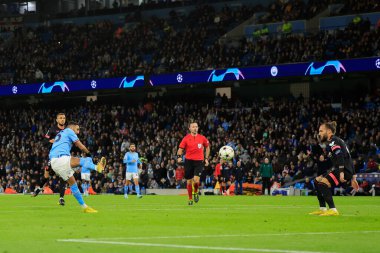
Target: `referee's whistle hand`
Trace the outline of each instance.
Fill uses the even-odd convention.
[[[179,163],[183,162],[182,161],[182,158],[178,158],[177,161]]]

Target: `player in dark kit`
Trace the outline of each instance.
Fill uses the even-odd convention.
[[[321,176],[328,175],[325,173],[330,170],[331,166],[331,160],[329,159],[325,159],[325,154],[317,154],[319,155],[319,159],[317,162],[317,174],[318,176],[314,179],[314,183],[316,192],[316,195],[319,202],[320,209],[316,211],[310,213],[308,214],[315,215],[319,215],[327,211],[326,203],[320,190],[318,186],[319,181],[321,178]]]
[[[57,126],[51,127],[48,131],[44,136],[46,144],[53,144],[56,136],[59,132],[65,129],[66,118],[64,113],[58,113],[56,117]],[[60,195],[59,204],[63,206],[65,205],[64,197],[66,185],[66,182],[60,178],[59,179],[59,187]],[[44,177],[41,182],[42,187],[46,184],[49,179],[51,173],[54,173],[50,166],[46,166],[44,172]],[[42,189],[40,187],[36,187],[35,192],[34,190],[33,196],[35,197],[40,193]]]
[[[336,208],[333,200],[331,188],[351,181],[351,186],[355,189],[359,188],[354,173],[355,173],[350,153],[348,148],[344,141],[335,135],[337,125],[335,121],[322,124],[319,129],[319,134],[318,136],[321,143],[326,143],[326,150],[332,162],[333,167],[323,175],[316,178],[316,184],[317,190],[322,194],[318,198],[321,207],[326,206],[325,203],[329,204],[329,210],[321,208],[321,209],[309,214],[313,214],[323,216],[337,216],[339,213]]]
[[[186,151],[185,158],[185,177],[187,181],[187,188],[189,199],[188,205],[193,205],[193,194],[196,204],[199,200],[199,190],[200,176],[203,170],[204,166],[208,166],[209,162],[208,160],[210,152],[210,147],[209,142],[205,136],[198,134],[198,124],[195,122],[191,122],[189,125],[190,134],[186,135],[181,142],[177,153],[178,157],[177,162],[180,163],[182,162],[182,157],[184,149]],[[204,148],[206,148],[206,153],[204,158]]]

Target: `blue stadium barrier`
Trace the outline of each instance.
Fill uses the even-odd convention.
[[[354,18],[357,15],[347,15],[343,16],[327,17],[320,19],[320,30],[331,30],[345,27],[350,23],[351,23]],[[376,25],[378,21],[380,18],[380,12],[375,12],[377,13],[366,13],[360,14],[360,15],[364,21],[367,17],[370,21],[372,25]]]
[[[292,31],[297,33],[298,32],[305,32],[306,30],[306,20],[298,20],[294,21],[290,21],[290,22],[292,25]],[[249,25],[245,27],[245,33],[246,37],[252,37],[254,32],[255,31],[262,28],[264,25],[264,24],[257,24],[255,25]],[[279,22],[275,23],[271,23],[265,24],[267,27],[269,31],[270,34],[277,33],[280,31],[283,24],[283,22]]]

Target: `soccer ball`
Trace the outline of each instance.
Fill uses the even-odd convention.
[[[219,157],[224,160],[232,160],[234,156],[234,151],[232,147],[228,146],[224,146],[220,148],[219,153]]]

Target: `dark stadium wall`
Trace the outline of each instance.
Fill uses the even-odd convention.
[[[371,91],[371,79],[360,79],[333,81],[327,81],[311,82],[310,89],[311,94],[316,96],[320,96],[327,93],[331,96],[335,98],[344,97],[351,97],[362,96],[366,94]]]
[[[376,90],[376,79],[364,78],[342,79],[339,77],[332,80],[320,80],[317,78],[309,82],[309,86],[310,96],[324,97],[328,96],[334,98],[348,97],[365,95],[370,92]],[[242,98],[257,97],[285,97],[291,95],[291,83],[302,83],[300,82],[292,82],[286,81],[273,83],[273,82],[266,80],[262,80],[257,82],[240,83],[240,87],[234,87],[232,91],[232,96],[238,96]]]
[[[233,88],[232,93],[233,96],[237,96],[248,99],[248,98],[253,97],[251,98],[264,97],[280,97],[287,96],[291,93],[289,89],[290,85],[289,83],[268,83],[264,81],[259,81],[261,82],[254,83],[248,86],[249,85],[241,85],[241,87],[237,87]]]

